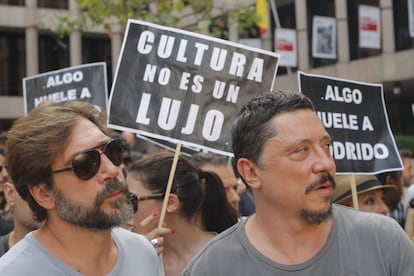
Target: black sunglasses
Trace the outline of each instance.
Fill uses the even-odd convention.
[[[130,192],[128,196],[128,199],[131,204],[133,207],[134,212],[135,214],[138,210],[138,205],[139,201],[142,201],[152,199],[161,199],[164,197],[163,193],[158,193],[144,196],[140,196]]]
[[[0,166],[0,172],[2,172],[3,168],[6,169],[6,166]]]
[[[87,180],[93,177],[98,171],[100,167],[101,161],[101,154],[104,153],[112,163],[116,166],[122,165],[124,153],[126,147],[123,140],[119,139],[111,139],[111,140],[92,148],[82,152],[76,154],[73,158],[71,164],[73,166],[53,171],[52,170],[52,174],[59,173],[72,170],[79,179],[83,180]]]

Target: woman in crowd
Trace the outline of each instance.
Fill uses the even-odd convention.
[[[188,161],[186,157],[180,156],[177,163],[170,193],[167,199],[168,201],[163,227],[158,228],[158,219],[161,212],[164,197],[173,161],[174,155],[169,153],[161,153],[145,157],[131,164],[127,173],[127,182],[130,192],[130,200],[136,213],[128,226],[132,231],[146,235],[160,254],[160,275],[180,275],[187,262],[211,239],[218,233],[237,223],[237,213],[227,201],[224,189],[220,179],[216,174],[209,172],[204,172],[197,169]]]
[[[395,189],[395,187],[391,185],[385,185],[381,184],[375,175],[354,175],[358,199],[359,210],[369,212],[387,215],[389,210],[384,201],[384,190]],[[352,175],[338,175],[335,177],[336,185],[333,197],[333,202],[339,204],[347,206],[354,207],[353,204],[351,189],[351,181]]]

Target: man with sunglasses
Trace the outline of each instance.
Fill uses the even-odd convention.
[[[125,183],[121,167],[124,146],[122,141],[110,138],[105,127],[106,117],[92,105],[84,102],[73,101],[64,103],[45,103],[40,105],[25,117],[18,119],[13,125],[9,133],[7,144],[8,151],[7,160],[9,172],[16,189],[22,198],[27,201],[36,220],[45,221],[43,226],[29,234],[0,258],[0,275],[138,275],[157,275],[157,256],[154,249],[145,237],[130,232],[120,227],[132,216],[132,207],[128,201],[128,189]]]

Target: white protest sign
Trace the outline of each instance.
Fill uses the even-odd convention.
[[[292,29],[276,28],[274,33],[275,35],[275,46],[276,50],[281,56],[280,62],[280,66],[293,67],[297,67],[297,49],[296,34],[296,30]]]
[[[163,140],[203,148],[207,150],[231,156],[231,126],[240,108],[252,97],[273,90],[279,59],[279,54],[252,47],[186,31],[135,20],[129,20],[127,26],[125,35],[110,97],[109,112],[109,126],[115,129],[128,131]]]
[[[77,100],[88,102],[98,107],[106,112],[107,108],[108,96],[106,66],[105,62],[91,63],[48,72],[24,78],[23,81],[23,90],[25,115],[41,103],[45,101],[62,102]]]
[[[390,128],[384,101],[382,85],[365,83],[317,75],[312,75],[298,72],[300,91],[313,101],[319,117],[332,138],[331,152],[336,164],[337,173],[354,173],[375,174],[387,171],[401,170],[403,166]]]
[[[367,48],[380,49],[381,47],[381,36],[380,13],[380,8],[378,7],[363,5],[358,5],[359,17],[359,47],[363,48]]]

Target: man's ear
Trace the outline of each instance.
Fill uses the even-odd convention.
[[[261,184],[260,178],[258,176],[258,166],[248,159],[244,158],[240,158],[237,162],[237,168],[240,174],[246,183],[252,188],[259,188]]]
[[[14,207],[16,201],[15,200],[15,193],[17,193],[13,184],[9,182],[5,182],[3,185],[3,189],[5,198],[8,204],[12,207]]]
[[[29,188],[30,192],[35,201],[41,206],[46,209],[53,209],[55,206],[55,201],[50,191],[45,184],[37,184],[39,185],[29,186]]]

